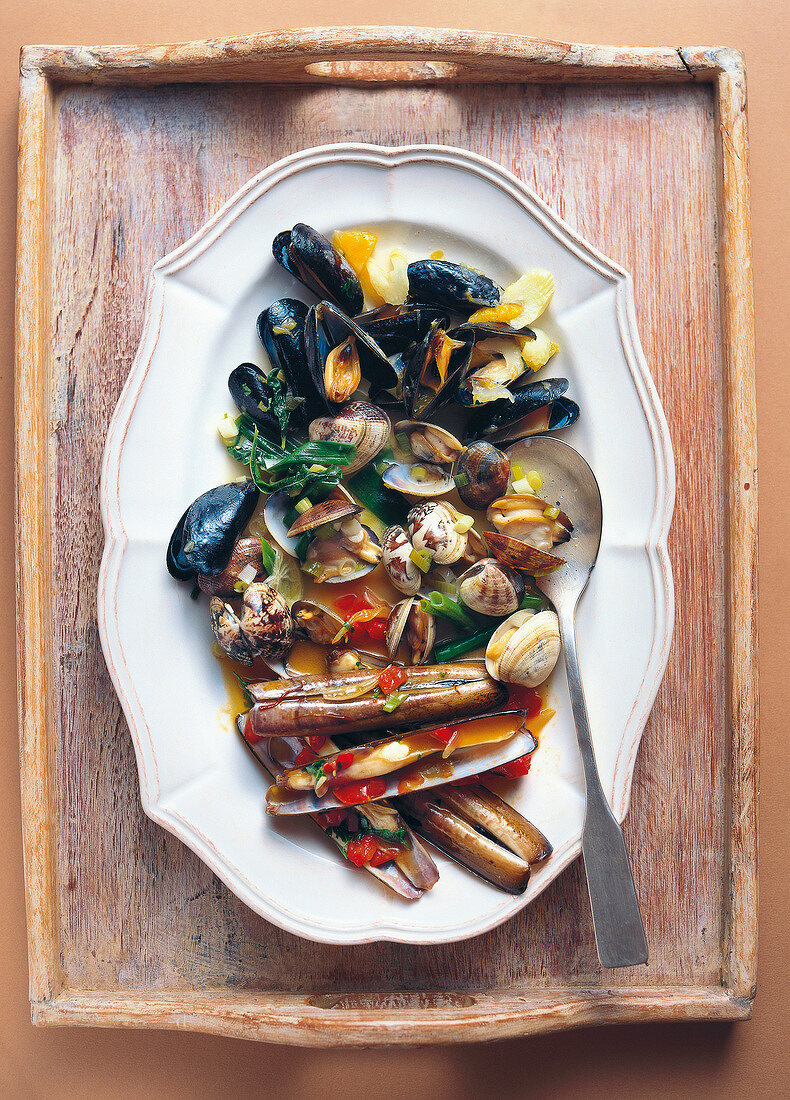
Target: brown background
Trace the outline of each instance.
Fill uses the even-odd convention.
[[[783,858],[790,845],[786,811],[790,769],[784,743],[790,680],[784,669],[790,647],[783,568],[790,525],[783,477],[790,449],[786,419],[790,384],[786,377],[790,155],[790,91],[784,47],[790,45],[790,13],[780,0],[754,0],[745,8],[717,0],[690,12],[685,0],[653,0],[640,11],[624,11],[620,0],[536,0],[532,4],[456,2],[451,12],[435,0],[402,0],[397,9],[378,0],[303,5],[285,0],[272,7],[244,0],[226,6],[213,0],[158,0],[147,9],[119,0],[74,0],[69,4],[29,0],[7,11],[8,0],[0,0],[0,259],[4,292],[0,297],[0,578],[3,612],[0,669],[7,704],[0,743],[0,834],[5,840],[0,869],[0,1092],[5,1096],[176,1097],[247,1093],[291,1097],[319,1094],[369,1098],[564,1095],[691,1096],[777,1096],[790,1094],[790,1063],[786,1033],[789,889]],[[654,45],[726,44],[746,51],[749,79],[761,479],[762,825],[759,989],[752,1023],[732,1026],[695,1024],[598,1029],[485,1046],[428,1048],[403,1052],[306,1052],[193,1035],[145,1032],[33,1029],[29,1023],[21,865],[14,665],[12,344],[17,66],[21,43],[102,43],[171,41],[305,25],[390,22],[498,30],[573,41]]]

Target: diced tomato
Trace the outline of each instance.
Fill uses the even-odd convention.
[[[352,839],[349,843],[346,849],[346,855],[349,860],[357,866],[360,867],[369,862],[376,854],[378,847],[376,839],[373,835],[368,834],[364,836]]]
[[[316,759],[315,754],[309,746],[305,746],[298,754],[294,761],[294,766],[300,767],[306,764],[311,763]]]
[[[347,593],[335,600],[334,607],[338,614],[346,620],[350,618],[350,616],[371,606],[365,597],[352,593]]]
[[[494,774],[501,775],[510,779],[515,779],[527,775],[530,769],[531,763],[531,755],[527,754],[515,760],[493,769]]]
[[[254,732],[252,721],[252,716],[250,712],[247,717],[244,726],[243,735],[248,744],[253,745],[258,743],[262,738]]]
[[[369,638],[373,641],[383,641],[385,636],[386,628],[386,621],[383,619],[373,619],[365,625],[365,630]]]
[[[407,681],[408,677],[406,672],[403,668],[393,667],[384,670],[380,675],[378,682],[382,692],[387,695],[398,689]]]
[[[336,763],[338,768],[345,768],[353,764],[354,756],[353,752],[349,751],[340,753],[336,758]]]
[[[324,745],[327,739],[323,736],[307,736],[305,739],[312,750],[317,753]]]
[[[383,795],[386,789],[386,783],[381,779],[371,779],[361,782],[353,782],[339,785],[332,788],[332,793],[343,805],[356,805],[379,798]]]
[[[334,808],[317,815],[320,824],[327,827],[338,826],[344,822],[347,816],[347,811],[340,808]]]
[[[377,839],[378,849],[368,862],[370,866],[377,867],[381,866],[396,859],[400,853],[400,847],[396,845],[387,845]]]
[[[431,731],[431,735],[435,737],[441,742],[446,745],[458,734],[458,727],[452,726],[447,726]]]
[[[533,718],[539,713],[543,705],[543,701],[540,695],[532,688],[515,685],[510,687],[509,692],[508,705],[511,707],[525,710],[527,718]]]

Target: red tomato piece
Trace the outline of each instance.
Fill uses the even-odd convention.
[[[431,735],[435,737],[440,741],[446,745],[458,734],[458,727],[452,726],[447,726],[431,731]]]
[[[376,853],[378,845],[374,836],[368,834],[366,836],[355,838],[350,841],[346,849],[346,857],[359,868],[370,861]]]
[[[354,593],[347,593],[335,600],[334,609],[346,620],[352,615],[360,611],[367,609],[371,606],[365,598]]]
[[[369,638],[373,641],[383,641],[385,636],[386,626],[386,621],[383,619],[372,619],[366,626],[366,632]]]
[[[309,746],[305,746],[298,754],[294,761],[294,766],[300,767],[306,764],[311,763],[317,758]]]
[[[508,706],[525,710],[527,718],[533,718],[539,713],[543,705],[543,700],[539,693],[532,688],[515,685],[509,688]]]
[[[342,784],[333,788],[332,793],[338,801],[346,805],[356,805],[379,798],[383,795],[386,789],[386,783],[381,779],[370,779],[365,781]]]
[[[370,866],[377,867],[381,866],[396,859],[400,853],[400,847],[396,845],[387,845],[377,839],[378,849],[368,862]]]
[[[334,808],[317,815],[317,819],[321,825],[328,827],[341,825],[346,819],[347,813],[344,809]]]
[[[336,758],[336,763],[338,768],[345,768],[353,764],[354,756],[353,752],[349,751],[340,753]]]
[[[408,677],[406,671],[402,668],[395,667],[386,669],[380,674],[378,682],[382,692],[387,695],[398,689],[407,681]]]
[[[252,724],[252,717],[250,712],[247,717],[244,726],[243,735],[248,744],[253,745],[258,743],[262,738],[255,733]]]
[[[527,754],[515,760],[493,769],[493,773],[511,779],[519,778],[527,775],[530,769],[531,763],[531,755]]]
[[[310,748],[317,753],[324,745],[327,739],[323,736],[307,736],[305,739]]]

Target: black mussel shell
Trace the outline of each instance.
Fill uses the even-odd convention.
[[[299,222],[292,230],[279,233],[273,240],[273,256],[281,265],[320,298],[329,299],[352,316],[361,311],[364,304],[364,297],[358,277],[343,255],[333,247],[330,241],[308,225]]]
[[[313,383],[320,391],[328,409],[332,409],[326,394],[324,379],[324,366],[330,351],[347,340],[351,334],[355,337],[362,375],[378,390],[394,389],[399,383],[399,374],[377,342],[331,302],[325,301],[310,309],[305,327],[305,343],[308,366]]]
[[[471,336],[464,340],[454,340],[455,345],[450,352],[448,365],[443,382],[436,367],[436,357],[444,339],[451,339],[439,322],[435,321],[421,342],[411,352],[403,353],[404,371],[402,383],[403,401],[409,416],[416,419],[425,419],[437,408],[451,399],[455,394],[468,369],[474,342]]]
[[[253,363],[242,363],[232,371],[228,380],[228,389],[233,400],[239,409],[246,414],[265,432],[278,439],[283,435],[283,429],[279,419],[271,409],[272,393],[265,372]],[[305,422],[304,408],[302,403],[289,412],[288,427],[295,427]]]
[[[409,282],[410,296],[413,300],[439,306],[468,315],[483,307],[496,305],[500,301],[501,288],[489,278],[464,266],[446,261],[426,259],[409,264],[407,271]]]
[[[490,338],[507,337],[517,337],[535,340],[537,336],[533,329],[526,327],[516,329],[505,323],[495,322],[470,322],[466,321],[452,330],[449,334],[463,339],[466,333],[471,333],[476,340],[485,340]]]
[[[322,394],[316,390],[308,366],[305,345],[305,325],[309,307],[297,299],[283,298],[274,302],[260,314],[257,320],[258,334],[274,368],[281,370],[292,396],[304,398],[304,403],[292,412],[291,423],[298,428],[326,411],[326,404]]]
[[[502,399],[478,407],[472,414],[467,422],[463,441],[482,439],[496,443],[516,441],[527,436],[568,426],[577,419],[580,411],[577,404],[563,396],[568,388],[568,379],[556,378],[533,382],[513,392],[513,401]]]
[[[258,501],[259,491],[251,480],[217,486],[203,494],[192,503],[178,522],[169,542],[166,558],[167,568],[171,575],[180,580],[192,579],[198,574],[217,575],[227,566],[239,535],[250,519]]]
[[[433,322],[437,320],[446,325],[449,321],[445,311],[435,306],[414,304],[416,305],[385,305],[362,313],[354,318],[355,323],[372,337],[386,355],[400,353],[423,338]]]

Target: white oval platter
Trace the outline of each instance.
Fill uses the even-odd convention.
[[[583,415],[560,436],[584,454],[600,481],[604,510],[603,540],[598,563],[578,614],[579,651],[601,779],[618,819],[625,817],[638,744],[665,668],[672,634],[674,596],[666,543],[674,499],[674,463],[666,422],[640,346],[630,276],[581,239],[520,181],[495,163],[460,149],[429,145],[398,148],[343,144],[306,150],[274,164],[246,184],[194,237],[154,266],[141,343],[108,431],[101,481],[101,506],[106,538],[98,592],[98,618],[105,657],[134,740],[144,812],[187,844],[252,909],[286,930],[314,940],[343,944],[383,940],[422,944],[459,940],[492,929],[528,904],[579,854],[583,811],[583,784],[563,669],[551,681],[557,715],[545,729],[528,778],[497,788],[546,833],[556,849],[520,897],[506,896],[437,853],[440,883],[414,904],[402,900],[342,860],[311,822],[275,821],[264,814],[266,778],[234,733],[219,666],[211,655],[207,607],[166,574],[165,551],[171,531],[188,503],[208,488],[239,475],[217,437],[216,422],[232,406],[226,389],[227,375],[240,361],[267,363],[254,329],[257,314],[284,294],[315,300],[272,260],[271,241],[277,232],[305,220],[326,234],[339,227],[374,226],[418,256],[443,248],[447,258],[472,265],[505,285],[533,266],[552,270],[558,289],[541,323],[562,349],[539,376],[566,376]]]

